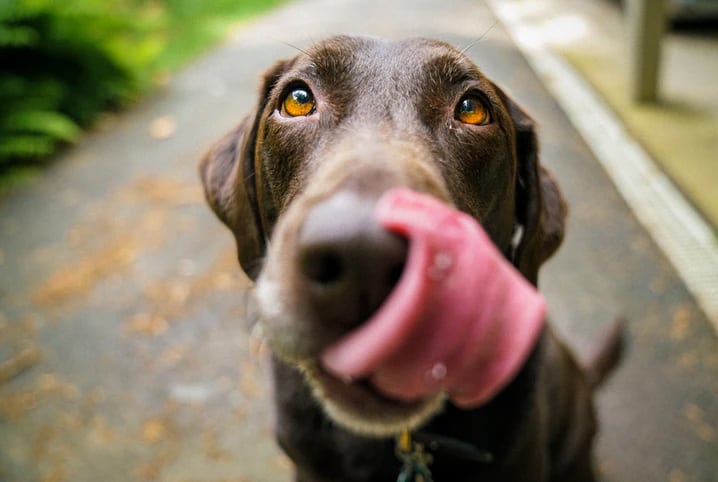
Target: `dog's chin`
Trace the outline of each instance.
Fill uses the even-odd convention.
[[[365,382],[343,381],[327,373],[315,362],[306,362],[299,365],[306,381],[311,388],[313,394],[330,418],[340,425],[353,432],[364,435],[378,437],[387,437],[396,435],[405,430],[412,430],[420,426],[442,409],[446,398],[445,394],[441,393],[429,398],[413,402],[406,402],[390,399],[380,394]]]

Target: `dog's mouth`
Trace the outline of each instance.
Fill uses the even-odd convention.
[[[430,196],[399,188],[386,192],[376,205],[376,215],[383,228],[408,239],[408,252],[400,278],[378,309],[363,323],[331,342],[309,361],[298,362],[315,395],[332,418],[355,431],[383,436],[414,428],[436,413],[447,398],[460,407],[473,408],[486,402],[508,384],[528,356],[543,326],[544,303],[542,298],[504,258],[475,220]]]
[[[379,392],[369,379],[352,380],[339,378],[329,373],[316,363],[301,363],[300,368],[315,397],[322,405],[330,417],[337,422],[356,432],[374,436],[392,436],[406,429],[412,429],[418,426],[441,409],[447,396],[442,392],[426,398],[412,401],[401,401],[387,396]]]

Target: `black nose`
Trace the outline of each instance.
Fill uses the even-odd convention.
[[[301,228],[298,240],[298,255],[299,271],[303,277],[302,290],[306,293],[308,305],[317,321],[337,329],[346,329],[357,325],[369,318],[388,296],[400,278],[407,255],[407,240],[382,228],[374,216],[375,200],[366,199],[352,192],[342,192],[310,208]]]

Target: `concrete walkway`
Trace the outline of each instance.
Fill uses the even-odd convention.
[[[246,297],[248,285],[235,264],[232,238],[203,204],[195,164],[205,148],[238,120],[254,103],[259,73],[276,59],[330,33],[366,33],[392,37],[420,35],[442,38],[462,48],[488,31],[486,38],[469,50],[481,67],[530,110],[541,125],[542,159],[556,173],[572,208],[567,240],[557,256],[544,270],[541,283],[557,326],[578,352],[586,351],[594,334],[619,313],[628,317],[630,344],[626,362],[598,396],[602,427],[597,456],[605,481],[712,482],[718,473],[718,339],[672,269],[637,223],[560,109],[542,87],[488,9],[480,1],[379,0],[303,0],[288,5],[242,30],[233,40],[176,77],[163,92],[97,130],[34,183],[0,201],[0,362],[14,360],[16,365],[0,364],[0,481],[198,481],[289,481],[292,471],[271,438],[272,417],[262,349],[254,349],[246,327],[252,308]]]

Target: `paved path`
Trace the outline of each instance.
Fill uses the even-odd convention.
[[[254,101],[258,73],[277,58],[292,55],[295,49],[329,33],[368,33],[392,37],[424,35],[445,39],[463,48],[495,24],[492,14],[480,1],[379,0],[305,0],[290,5],[247,27],[232,41],[178,75],[162,93],[104,125],[67,154],[32,185],[0,201],[0,361],[14,359],[28,366],[22,373],[0,383],[0,481],[289,481],[291,469],[270,438],[271,416],[261,350],[253,352],[246,328],[247,284],[235,264],[232,240],[203,204],[195,172],[196,161],[210,142],[232,126]],[[718,477],[718,340],[671,268],[629,212],[561,111],[536,79],[498,24],[470,52],[480,65],[531,111],[540,123],[544,162],[556,172],[572,208],[568,237],[557,258],[544,270],[541,282],[557,325],[578,351],[586,349],[594,333],[620,312],[630,320],[628,358],[598,397],[603,426],[597,456],[606,481],[715,482]],[[177,126],[165,119],[166,140],[155,140],[148,131],[153,120],[169,115]],[[12,371],[0,364],[0,379]]]

